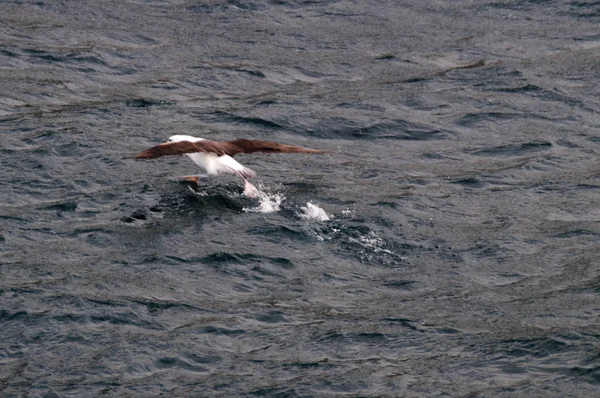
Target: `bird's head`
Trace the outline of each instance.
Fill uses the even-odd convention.
[[[196,137],[195,137],[187,135],[174,135],[169,137],[168,142],[174,142],[187,141],[194,142],[200,140]]]

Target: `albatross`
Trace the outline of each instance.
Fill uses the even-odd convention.
[[[205,170],[206,174],[183,176],[184,180],[197,183],[199,178],[224,174],[232,174],[241,177],[245,183],[245,194],[249,196],[257,191],[247,180],[256,177],[255,172],[236,161],[233,157],[238,154],[259,152],[272,153],[302,153],[321,154],[327,151],[267,141],[241,139],[220,142],[187,135],[174,135],[169,137],[168,141],[145,150],[136,155],[135,159],[153,159],[165,156],[187,155],[194,163]]]

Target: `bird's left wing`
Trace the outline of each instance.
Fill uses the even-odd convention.
[[[291,145],[267,141],[252,140],[246,139],[239,139],[231,141],[223,142],[223,148],[228,155],[233,156],[239,153],[252,153],[256,152],[275,153],[307,153],[320,154],[325,153],[328,151],[314,149]]]

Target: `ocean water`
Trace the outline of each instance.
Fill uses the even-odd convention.
[[[600,383],[600,166],[600,6],[597,1],[401,1],[237,0],[0,1],[0,397],[195,396],[334,397],[595,397]],[[189,134],[217,140],[245,138],[275,141],[327,150],[326,154],[248,154],[235,157],[256,172],[257,196],[245,196],[243,180],[233,177],[205,179],[195,187],[177,178],[198,171],[190,159],[173,157],[137,162],[131,156],[175,134]]]

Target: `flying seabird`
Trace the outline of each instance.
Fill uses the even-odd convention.
[[[166,142],[145,150],[136,155],[135,159],[155,159],[163,156],[186,155],[195,163],[207,172],[203,175],[183,176],[184,180],[197,183],[200,177],[225,174],[232,174],[240,176],[246,183],[246,193],[256,190],[247,180],[256,176],[255,172],[239,163],[233,158],[236,154],[243,153],[263,152],[270,153],[311,153],[316,154],[325,153],[326,151],[307,148],[267,141],[242,139],[220,142],[187,135],[173,135]]]

